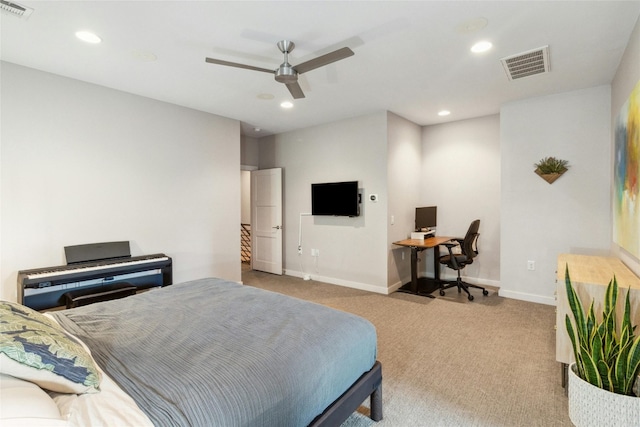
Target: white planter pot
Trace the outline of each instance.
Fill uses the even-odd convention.
[[[569,370],[568,398],[569,412],[569,417],[576,427],[584,427],[591,426],[595,427],[614,426],[626,427],[635,426],[640,426],[640,397],[620,395],[597,387],[581,379],[574,371],[575,363],[570,365]]]

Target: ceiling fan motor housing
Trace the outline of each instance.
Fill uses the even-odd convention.
[[[279,68],[275,70],[275,80],[282,83],[292,83],[297,81],[297,76],[298,74],[288,62],[288,54],[295,48],[295,44],[291,41],[286,40],[282,40],[277,43],[277,45],[280,50],[284,55],[284,61]]]
[[[275,80],[282,83],[291,83],[296,82],[298,78],[298,74],[289,63],[285,62],[279,68],[275,70]]]

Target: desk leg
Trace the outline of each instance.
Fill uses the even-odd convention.
[[[439,259],[440,257],[439,246],[434,246],[433,249],[434,272],[434,276],[435,280],[438,284],[440,287],[440,268]]]
[[[411,247],[411,292],[417,295],[418,291],[418,282],[417,269],[418,247]]]
[[[418,247],[411,246],[411,282],[407,283],[401,287],[398,291],[431,298],[436,298],[428,293],[420,293],[420,285],[426,285],[429,281],[434,279],[418,278],[417,264],[418,262],[418,252],[424,250]]]

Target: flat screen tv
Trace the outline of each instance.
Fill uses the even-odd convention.
[[[345,216],[354,217],[359,216],[360,211],[359,206],[360,201],[358,187],[358,181],[343,182],[321,183],[311,184],[312,208],[312,215]]]

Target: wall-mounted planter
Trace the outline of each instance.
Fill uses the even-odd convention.
[[[555,158],[556,157],[545,157],[538,162],[533,165],[536,167],[535,172],[537,174],[551,185],[554,182],[568,170],[568,161]]]
[[[539,176],[550,184],[551,184],[556,181],[559,177],[563,175],[566,170],[566,168],[564,172],[558,173],[542,173],[539,169],[535,169],[535,173],[539,175]]]

